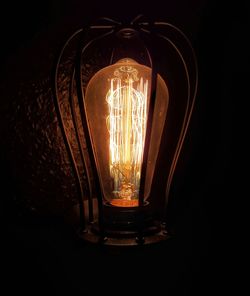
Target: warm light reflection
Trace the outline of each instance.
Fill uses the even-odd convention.
[[[109,115],[107,118],[107,124],[110,136],[109,141],[109,156],[110,174],[113,179],[113,195],[112,204],[118,206],[137,206],[141,172],[141,167],[143,155],[145,134],[146,129],[147,111],[148,80],[140,77],[138,71],[132,66],[129,65],[125,66],[121,66],[114,71],[114,78],[110,79],[110,88],[106,96],[109,108]]]

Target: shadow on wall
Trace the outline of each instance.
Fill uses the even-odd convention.
[[[151,17],[157,17],[167,19],[183,28],[185,32],[193,38],[195,37],[202,13],[203,3],[194,2],[194,9],[181,2],[183,6],[187,8],[190,14],[178,10],[178,5],[172,3],[162,12],[162,3],[152,9],[151,5],[144,3],[143,7],[139,2],[132,6],[127,4],[122,10],[116,6],[116,2],[110,1],[100,4],[92,0],[88,5],[88,9],[84,11],[85,5],[80,1],[74,1],[70,4],[66,2],[52,1],[46,1],[38,6],[17,4],[18,12],[7,6],[6,13],[12,13],[14,21],[9,23],[8,31],[4,31],[5,45],[2,49],[9,57],[2,63],[5,67],[3,72],[2,95],[4,99],[1,103],[3,115],[2,131],[4,140],[2,151],[2,157],[5,161],[18,196],[18,201],[29,210],[47,215],[57,214],[62,215],[68,208],[77,203],[75,186],[75,182],[68,156],[62,141],[62,136],[57,120],[53,104],[51,87],[53,79],[51,75],[58,50],[68,36],[79,27],[105,13],[109,16],[127,21],[133,18],[140,10]],[[69,118],[69,111],[66,107],[65,113]],[[73,128],[69,123],[68,130]],[[84,178],[83,168],[81,168],[83,177]],[[32,13],[27,13],[29,8]]]

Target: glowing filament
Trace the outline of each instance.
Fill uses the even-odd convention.
[[[138,206],[138,194],[140,182],[141,168],[144,146],[147,112],[148,80],[138,79],[136,69],[130,66],[125,66],[118,69],[113,74],[118,77],[110,79],[110,89],[107,94],[106,98],[109,106],[109,115],[107,119],[107,123],[110,135],[109,144],[109,158],[110,174],[113,180],[113,195],[112,204],[122,206]]]

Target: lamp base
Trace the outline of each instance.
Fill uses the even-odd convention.
[[[137,236],[137,232],[120,232],[118,237],[117,234],[113,235],[109,233],[104,237],[100,235],[97,230],[98,229],[97,224],[94,223],[89,225],[84,231],[78,231],[78,237],[86,242],[94,244],[100,244],[104,246],[123,247],[134,247],[142,245],[146,245],[159,243],[169,240],[170,236],[165,229],[165,228],[162,224],[158,232],[153,232],[153,226],[150,233],[149,229],[146,229],[146,231],[141,237]]]
[[[100,231],[99,225],[97,217],[97,201],[94,199],[94,222],[86,224],[84,230],[79,230],[80,220],[77,206],[73,207],[67,217],[68,223],[70,223],[75,230],[77,239],[84,242],[106,246],[123,247],[134,247],[142,245],[147,245],[160,243],[166,241],[171,237],[163,224],[159,221],[153,219],[151,215],[150,206],[148,202],[145,203],[140,212],[138,212],[138,208],[134,207],[123,207],[119,208],[108,204],[104,204],[104,232]],[[142,225],[138,224],[139,218],[142,218],[143,223]],[[87,208],[87,201],[85,201],[85,204]]]

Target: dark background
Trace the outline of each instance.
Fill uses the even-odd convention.
[[[100,249],[81,246],[75,242],[70,229],[55,221],[42,224],[35,219],[26,218],[18,219],[15,204],[9,197],[15,187],[15,182],[8,177],[8,161],[3,160],[1,168],[1,211],[2,223],[1,244],[2,248],[1,255],[2,283],[0,289],[7,292],[6,296],[15,292],[33,294],[47,294],[96,295],[99,290],[103,293],[113,294],[142,293],[151,292],[155,295],[208,295],[219,294],[224,295],[233,288],[238,289],[234,264],[237,260],[232,241],[235,231],[235,219],[236,213],[228,212],[228,205],[233,203],[236,175],[233,161],[235,134],[236,106],[244,99],[247,82],[248,40],[249,5],[242,1],[232,4],[219,1],[154,1],[150,2],[134,1],[119,2],[111,1],[53,1],[9,2],[1,7],[1,59],[3,66],[6,60],[18,56],[18,52],[28,50],[37,39],[62,27],[59,37],[61,41],[73,30],[100,16],[108,16],[115,19],[128,20],[140,13],[171,22],[180,27],[189,36],[197,54],[199,69],[199,88],[197,102],[191,124],[191,131],[188,133],[180,163],[185,165],[185,171],[178,174],[174,184],[178,198],[171,201],[170,208],[171,223],[175,226],[177,236],[170,243],[163,247],[126,252],[107,252]],[[2,138],[1,147],[5,144]]]

